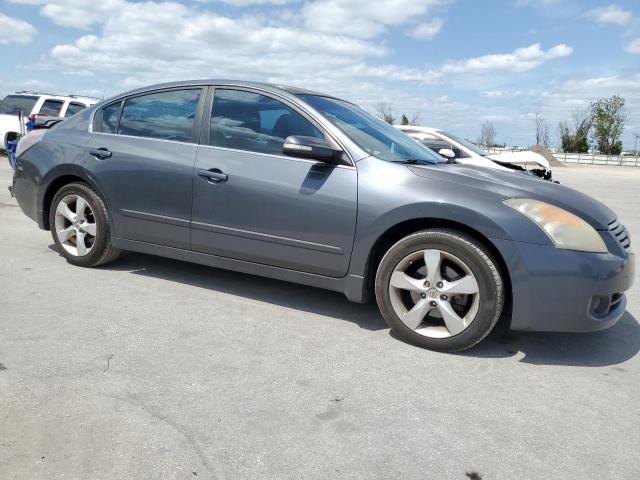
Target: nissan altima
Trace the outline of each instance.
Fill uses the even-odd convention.
[[[350,300],[363,303],[375,297],[382,315],[398,336],[413,344],[440,351],[460,351],[481,342],[502,315],[514,330],[561,331],[594,331],[612,326],[626,310],[625,294],[634,280],[634,261],[628,233],[612,211],[595,200],[570,188],[520,173],[452,163],[348,101],[303,89],[257,83],[211,80],[178,82],[138,89],[104,101],[65,120],[41,135],[23,138],[11,188],[23,212],[51,233],[60,254],[73,266],[96,267],[115,260],[122,250],[142,252],[343,292]]]

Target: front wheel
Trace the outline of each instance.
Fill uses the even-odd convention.
[[[88,267],[93,267],[113,261],[119,256],[120,250],[112,246],[106,208],[101,198],[88,185],[81,183],[72,183],[61,188],[56,194],[52,202],[50,213],[50,226],[53,238],[60,254],[66,258],[69,263],[79,266]]]
[[[504,287],[498,268],[487,251],[475,240],[459,232],[451,230],[438,229],[421,231],[403,238],[390,248],[381,261],[377,272],[375,284],[376,298],[380,311],[391,328],[403,339],[413,344],[434,350],[452,352],[464,350],[480,342],[494,327],[502,311],[504,300]]]

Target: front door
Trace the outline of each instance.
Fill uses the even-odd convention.
[[[198,102],[204,102],[202,88],[170,90],[146,94],[126,99],[107,106],[99,112],[94,127],[94,132],[86,148],[85,167],[92,173],[108,203],[116,237],[185,249],[190,249],[190,223],[194,165],[197,148],[198,114]]]
[[[325,138],[323,131],[291,106],[268,96],[245,90],[215,88],[211,119],[210,145],[201,145],[198,149],[195,168],[191,242],[193,250],[262,264],[334,277],[343,277],[347,272],[354,238],[357,208],[357,170],[351,166],[324,166],[312,161],[282,155],[283,140],[290,135],[301,135]]]

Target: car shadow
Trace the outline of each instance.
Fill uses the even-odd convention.
[[[257,276],[150,255],[126,252],[119,260],[99,268],[112,270],[127,271],[131,273],[190,285],[215,291],[244,297],[276,305],[353,322],[361,328],[374,331],[388,328],[374,301],[364,305],[351,302],[340,293]]]
[[[561,333],[523,332],[509,330],[507,321],[501,321],[490,335],[473,349],[459,353],[459,355],[486,358],[499,358],[520,357],[519,362],[537,365],[553,365],[599,367],[619,364],[635,356],[640,350],[640,323],[627,311],[614,326],[604,331],[584,333]]]
[[[133,274],[157,278],[248,298],[285,307],[353,322],[361,328],[373,331],[384,330],[388,328],[374,301],[364,305],[349,302],[343,294],[306,286],[150,255],[127,252],[119,260],[100,268],[111,270],[126,271]],[[618,323],[605,331],[586,333],[543,333],[510,331],[507,318],[503,318],[489,336],[476,346],[456,355],[480,358],[519,358],[520,362],[538,365],[558,365],[595,367],[619,364],[635,356],[640,350],[640,324],[630,313],[626,312]],[[51,249],[56,250],[52,244]]]

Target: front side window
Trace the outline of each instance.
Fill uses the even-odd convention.
[[[201,93],[201,89],[188,89],[161,92],[143,95],[125,100],[124,106],[117,130],[118,134],[186,142],[191,141],[197,107]],[[103,112],[103,125],[105,121],[106,108]]]
[[[355,142],[358,146],[369,154],[382,160],[394,162],[423,162],[433,164],[447,161],[399,130],[383,121],[374,117],[353,104],[333,98],[310,94],[305,94],[299,96],[321,113]]]
[[[471,151],[481,156],[487,156],[490,154],[474,144],[470,141],[456,136],[447,132],[442,131],[438,132],[443,136],[449,139],[462,145]]]
[[[64,105],[64,101],[58,100],[45,100],[39,112],[41,115],[52,116],[56,117],[59,116],[61,110],[63,105]]]
[[[31,113],[38,99],[38,96],[22,95],[8,95],[0,104],[0,114],[5,114],[16,115],[18,111],[22,111],[22,114],[26,116]]]
[[[216,89],[212,108],[211,125],[211,144],[215,146],[272,154],[282,154],[284,140],[291,135],[307,136],[320,139],[324,139],[324,134],[303,116],[299,113],[281,102],[265,95],[245,91],[225,89]]]
[[[85,105],[77,103],[70,103],[67,108],[65,115],[65,117],[69,117],[80,111],[84,110],[86,107]]]

